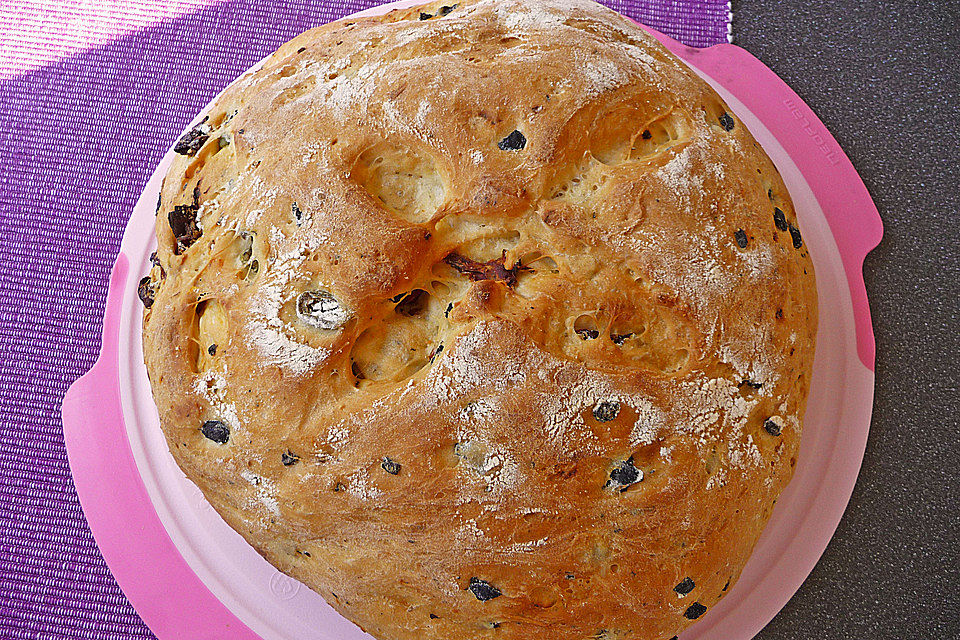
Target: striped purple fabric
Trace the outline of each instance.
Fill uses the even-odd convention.
[[[0,639],[114,640],[153,637],[124,597],[99,554],[77,501],[64,448],[58,407],[69,384],[89,368],[97,356],[108,277],[130,210],[160,157],[193,116],[227,83],[284,41],[309,28],[378,3],[372,0],[0,0],[0,537]],[[695,47],[727,41],[730,21],[727,0],[606,0],[607,5]]]

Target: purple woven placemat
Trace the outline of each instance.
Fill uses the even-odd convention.
[[[91,366],[97,356],[108,277],[128,216],[146,181],[167,148],[196,113],[227,83],[283,42],[308,28],[379,3],[374,0],[53,0],[0,0],[0,537],[0,637],[4,639],[69,639],[112,640],[153,637],[123,596],[96,548],[75,495],[63,442],[59,408],[67,386]],[[607,0],[605,4],[693,46],[707,46],[727,40],[729,21],[727,0]]]

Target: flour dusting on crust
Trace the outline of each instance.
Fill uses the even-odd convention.
[[[281,366],[296,375],[301,375],[315,368],[328,355],[327,351],[300,342],[296,339],[293,327],[283,322],[279,316],[281,306],[291,300],[297,294],[286,285],[297,277],[299,268],[306,258],[306,252],[299,250],[277,258],[263,276],[264,280],[251,307],[250,319],[245,326],[247,338],[256,347],[263,358],[262,364]]]

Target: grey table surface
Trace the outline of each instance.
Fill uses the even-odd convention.
[[[789,84],[821,118],[852,160],[877,204],[885,227],[884,240],[867,258],[864,269],[877,343],[876,394],[870,436],[859,480],[843,520],[817,567],[785,608],[757,637],[764,640],[823,639],[960,639],[960,561],[958,555],[960,522],[958,362],[960,358],[960,231],[960,0],[898,1],[734,0],[734,43],[753,53]]]

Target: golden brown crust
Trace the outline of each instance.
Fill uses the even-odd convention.
[[[173,456],[221,515],[272,563],[317,591],[342,613],[379,638],[667,639],[716,602],[739,574],[795,464],[814,350],[817,314],[813,271],[786,188],[769,159],[714,92],[633,23],[591,2],[464,1],[448,12],[438,4],[322,26],[295,39],[227,89],[199,128],[183,140],[163,187],[157,225],[159,247],[144,324],[144,353],[161,419]]]

